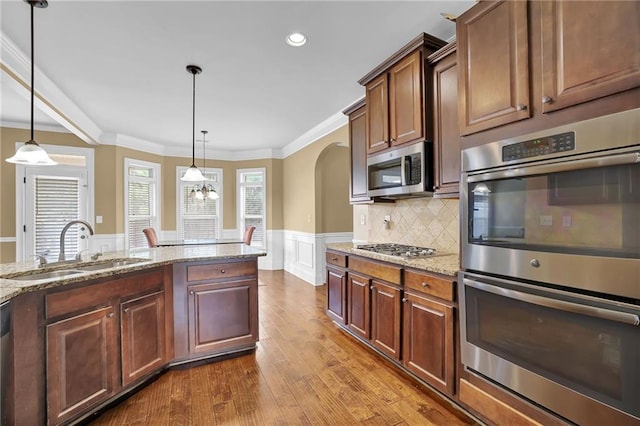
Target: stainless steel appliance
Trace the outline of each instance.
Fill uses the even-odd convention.
[[[433,188],[433,179],[431,143],[427,142],[422,142],[402,147],[367,157],[368,196],[386,198],[400,198],[432,195]]]
[[[371,244],[359,245],[355,248],[367,251],[393,256],[408,258],[427,257],[435,255],[435,249],[431,248],[422,247],[391,243],[378,243],[376,244]]]
[[[640,110],[637,109],[464,150],[462,159],[461,206],[461,271],[458,284],[461,310],[461,355],[465,368],[484,376],[577,424],[638,424],[640,420],[640,215]]]

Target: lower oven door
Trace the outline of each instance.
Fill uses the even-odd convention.
[[[466,368],[499,383],[555,413],[581,425],[624,424],[638,424],[640,417],[640,306],[606,300],[564,291],[469,273],[461,272],[459,279],[461,311],[461,349],[462,361]]]

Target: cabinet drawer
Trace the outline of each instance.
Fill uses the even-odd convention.
[[[363,258],[350,256],[349,261],[349,269],[356,271],[369,276],[381,279],[390,283],[400,285],[401,281],[401,274],[402,268],[375,262],[363,259]]]
[[[329,264],[341,267],[346,267],[347,265],[347,256],[342,254],[339,254],[335,252],[326,252],[326,263]]]
[[[239,262],[217,263],[187,265],[186,272],[188,282],[207,280],[211,280],[235,277],[255,275],[257,274],[257,270],[256,261],[250,262]]]
[[[453,280],[443,278],[421,272],[410,270],[405,270],[405,280],[404,284],[406,290],[413,290],[449,301],[454,301],[454,285]]]

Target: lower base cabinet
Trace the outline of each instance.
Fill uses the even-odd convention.
[[[401,312],[402,308],[400,288],[386,284],[376,280],[372,280],[371,293],[372,297],[371,304],[371,319],[372,317],[371,338],[372,344],[390,357],[396,360],[400,360],[401,350],[400,342],[401,328]]]
[[[46,326],[47,350],[46,371],[47,393],[47,416],[49,424],[59,424],[68,420],[105,400],[114,394],[118,384],[117,363],[117,321],[113,307],[109,306],[71,317]]]

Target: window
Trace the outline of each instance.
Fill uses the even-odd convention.
[[[265,218],[266,204],[265,168],[259,169],[240,169],[237,171],[238,193],[238,221],[242,234],[245,228],[252,225],[256,227],[252,240],[252,245],[265,247],[266,222]]]
[[[159,215],[159,196],[160,190],[159,186],[160,165],[132,159],[125,158],[125,214],[126,218],[125,233],[127,248],[147,247],[148,243],[142,231],[149,226],[158,230],[160,224]]]
[[[216,239],[221,238],[222,212],[223,197],[222,192],[222,169],[200,169],[206,179],[205,185],[210,185],[218,193],[219,198],[215,200],[207,197],[197,197],[198,191],[202,187],[203,183],[184,182],[180,180],[187,169],[186,167],[177,167],[177,197],[178,201],[177,222],[178,239]]]
[[[49,154],[59,165],[52,167],[16,165],[16,227],[18,231],[16,237],[16,261],[32,260],[35,254],[44,255],[50,263],[59,259],[60,238],[62,230],[69,221],[81,219],[93,224],[93,189],[93,149],[48,145],[42,145]],[[91,247],[90,233],[80,225],[74,225],[67,230],[65,241],[65,253],[67,258],[72,258],[79,251]]]

